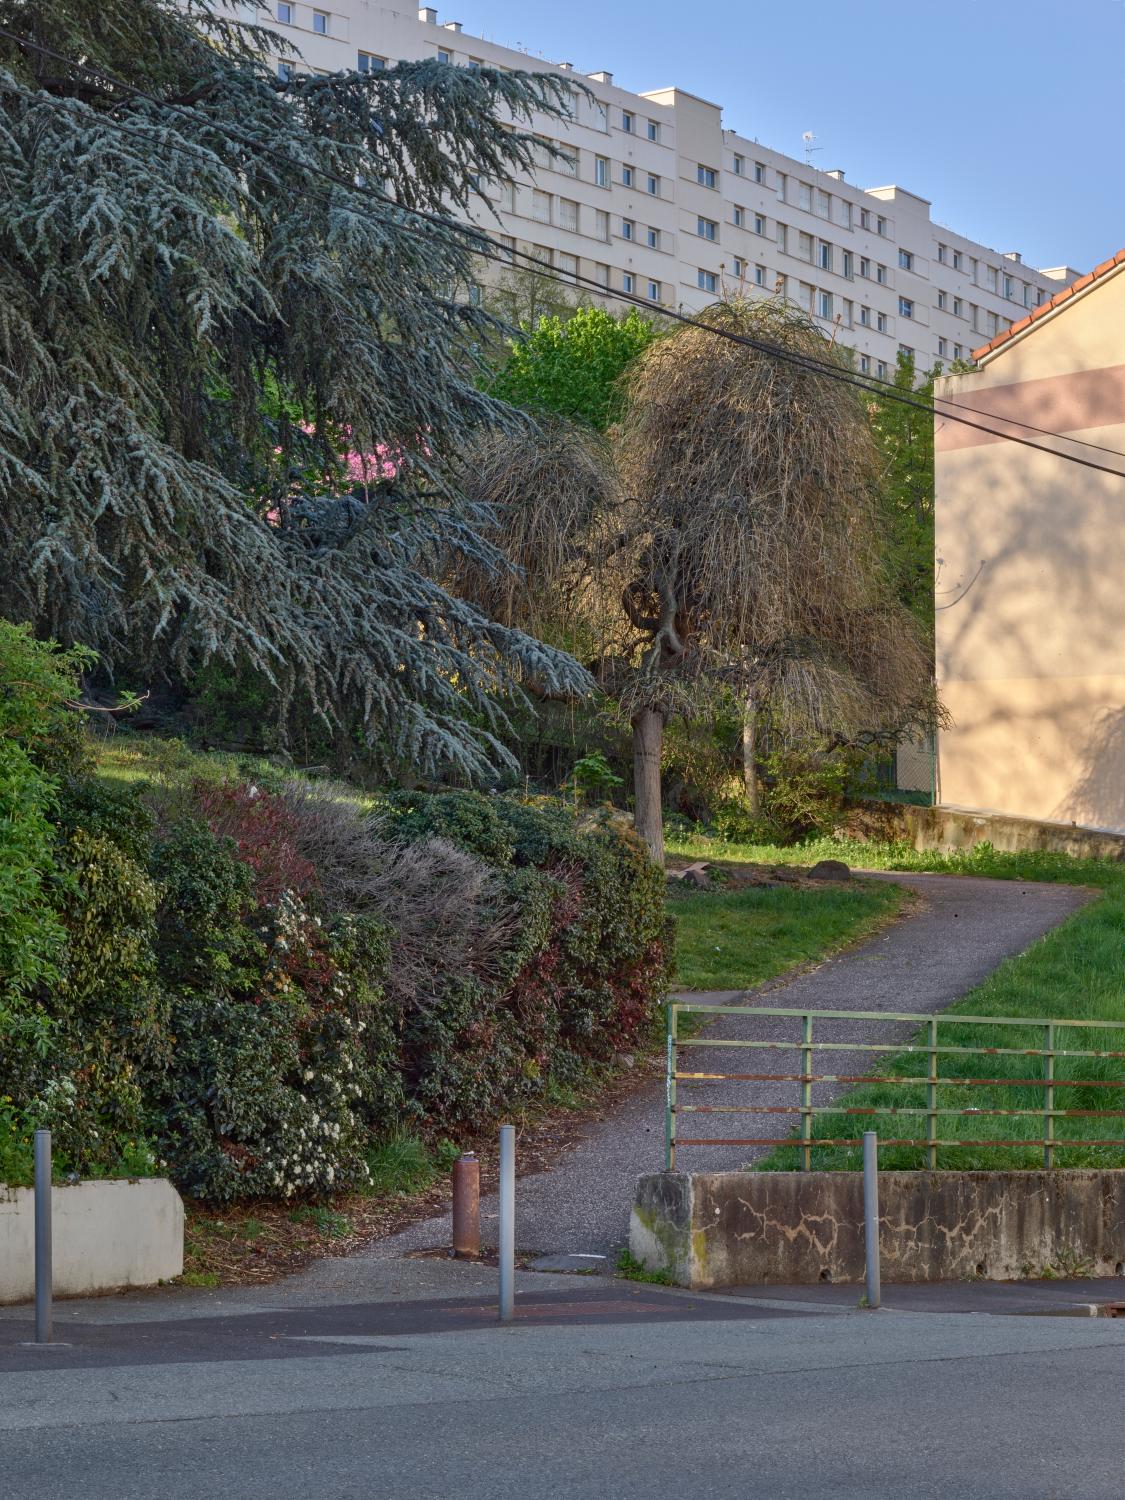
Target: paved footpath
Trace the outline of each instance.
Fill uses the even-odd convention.
[[[920,893],[923,908],[859,946],[808,971],[750,992],[724,992],[714,1000],[779,1007],[927,1013],[943,1009],[980,983],[1007,957],[1018,954],[1088,900],[1091,892],[1068,886],[963,877],[898,873],[881,876]],[[664,1166],[663,1086],[657,1082],[636,1092],[614,1116],[595,1123],[551,1172],[522,1180],[518,1194],[517,1243],[521,1254],[588,1253],[612,1259],[627,1237],[628,1214],[637,1176]],[[323,1262],[316,1276],[343,1282],[362,1273],[356,1262],[450,1243],[447,1217],[422,1222],[346,1261]],[[736,1169],[762,1151],[741,1147],[684,1149],[680,1159],[684,1168]],[[855,1021],[833,1031],[830,1039],[871,1043],[903,1040],[910,1028]],[[721,1034],[792,1040],[797,1034],[791,1022],[723,1022]],[[784,1137],[792,1116],[738,1116],[738,1134]],[[870,1053],[820,1054],[816,1071],[865,1072]],[[756,1103],[795,1104],[798,1085],[757,1086]],[[496,1227],[495,1199],[481,1200],[484,1238]],[[746,1071],[796,1071],[794,1054],[772,1053],[783,1062]],[[692,1063],[706,1069],[709,1058],[726,1067],[730,1056],[695,1050]],[[731,1097],[699,1090],[690,1096],[693,1103],[731,1102]],[[682,1134],[731,1134],[734,1127],[689,1131],[681,1118]],[[821,1085],[813,1102],[827,1103],[835,1091]]]
[[[1007,1287],[888,1288],[884,1311],[859,1311],[854,1288],[784,1288],[709,1296],[629,1283],[521,1273],[517,1278],[517,1319],[505,1328],[495,1323],[495,1272],[444,1260],[368,1263],[363,1300],[311,1293],[303,1278],[243,1292],[166,1292],[58,1304],[58,1347],[29,1349],[30,1309],[0,1309],[0,1493],[22,1500],[193,1500],[212,1495],[245,1500],[642,1500],[669,1494],[688,1500],[929,1500],[1115,1500],[1122,1493],[1119,1430],[1125,1318],[1032,1315],[1125,1294],[1123,1281]]]

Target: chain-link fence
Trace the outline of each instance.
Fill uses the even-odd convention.
[[[892,754],[881,757],[869,767],[871,783],[865,794],[886,801],[931,806],[936,802],[936,745],[932,736],[919,740],[904,741]]]

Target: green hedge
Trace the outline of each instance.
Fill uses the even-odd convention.
[[[34,1126],[53,1127],[59,1169],[90,1175],[167,1169],[185,1192],[210,1201],[323,1194],[365,1185],[372,1144],[406,1125],[440,1134],[465,1131],[545,1094],[551,1082],[634,1045],[659,1015],[671,962],[662,877],[632,833],[608,822],[579,827],[569,807],[468,793],[390,795],[381,802],[377,829],[345,797],[286,801],[283,785],[203,778],[121,787],[101,781],[74,731],[74,715],[51,719],[81,664],[17,634],[15,655],[59,676],[38,706],[0,722],[0,834],[9,857],[0,903],[0,1177],[26,1181]],[[346,909],[329,897],[339,852],[383,864],[393,892],[401,851],[421,846],[430,866],[466,878],[466,924],[489,934],[457,964],[434,963],[417,986],[402,984],[407,923],[378,895]],[[411,917],[426,925],[426,890],[410,887]]]

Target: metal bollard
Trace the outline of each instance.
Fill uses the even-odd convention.
[[[52,1183],[51,1132],[47,1129],[37,1129],[34,1134],[34,1170],[35,1176],[34,1219],[35,1319],[35,1343],[48,1345],[52,1340],[52,1241],[51,1237]]]
[[[460,1258],[479,1258],[481,1249],[480,1212],[480,1174],[479,1161],[473,1152],[461,1154],[453,1165],[452,1247],[454,1256]]]
[[[503,1124],[500,1128],[499,1223],[499,1318],[501,1322],[511,1321],[514,1314],[515,1203],[515,1126]]]
[[[871,1309],[879,1309],[881,1301],[878,1183],[878,1141],[876,1132],[865,1132],[863,1138],[864,1210],[866,1282],[866,1306]]]

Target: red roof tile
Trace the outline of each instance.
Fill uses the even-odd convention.
[[[1113,257],[1100,264],[1092,271],[1080,277],[1028,314],[997,335],[987,343],[974,350],[972,356],[975,361],[991,353],[1006,342],[1026,329],[1037,320],[1058,307],[1069,299],[1118,266],[1125,263],[1125,247]]]

